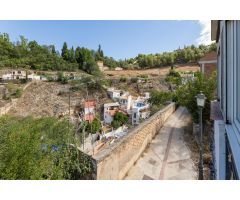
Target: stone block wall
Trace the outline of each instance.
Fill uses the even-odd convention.
[[[171,103],[156,113],[148,119],[134,128],[125,136],[108,147],[94,155],[93,158],[96,164],[96,179],[101,180],[101,179],[106,180],[112,180],[123,179],[126,175],[128,171],[134,164],[139,158],[153,138],[159,131],[166,120],[175,110],[175,103]]]

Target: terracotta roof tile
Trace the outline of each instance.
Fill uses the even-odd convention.
[[[86,108],[91,107],[95,107],[96,105],[96,101],[94,100],[87,100],[86,102],[85,100],[84,107]]]
[[[199,61],[208,61],[217,60],[217,53],[213,51],[211,52],[210,52],[204,55]]]

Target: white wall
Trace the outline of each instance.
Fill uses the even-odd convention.
[[[214,123],[214,142],[215,160],[215,165],[216,179],[220,180],[224,180],[226,175],[225,171],[226,169],[226,154],[225,135],[225,124],[223,120],[215,120]]]

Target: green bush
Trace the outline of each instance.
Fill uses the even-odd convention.
[[[132,79],[131,77],[131,82],[133,83],[137,83],[138,79],[137,77],[133,77]]]
[[[150,99],[148,101],[151,105],[155,105],[158,106],[163,105],[167,102],[165,101],[171,101],[173,96],[173,94],[171,92],[163,91],[152,90],[150,94]]]
[[[100,131],[101,127],[101,123],[99,119],[95,118],[92,122],[87,124],[86,129],[86,130],[88,133],[92,133],[95,134],[95,133]]]
[[[19,88],[18,87],[15,93],[14,92],[14,97],[17,98],[21,97],[21,96],[23,92],[23,90]]]
[[[127,80],[127,78],[122,76],[120,79],[120,82],[126,82]]]
[[[179,77],[181,77],[179,72],[178,72],[174,69],[170,69],[168,76]]]
[[[36,119],[30,117],[22,118],[6,116],[0,118],[0,179],[27,180],[52,179],[78,179],[85,176],[90,173],[92,169],[92,165],[88,158],[80,153],[75,147],[70,145],[75,144],[75,143],[73,126],[66,120],[62,120],[60,121],[51,117]]]
[[[179,85],[181,85],[182,81],[182,79],[180,73],[174,70],[175,69],[170,69],[170,70],[165,80],[167,82],[169,82],[178,86]]]
[[[142,74],[138,76],[141,78],[148,79],[148,75],[146,74]]]
[[[120,121],[113,120],[111,124],[114,129],[116,129],[120,127],[122,125]]]
[[[203,110],[203,118],[204,120],[208,120],[210,115],[210,101],[214,99],[215,95],[214,97],[216,86],[216,73],[213,73],[209,78],[204,76],[202,73],[198,72],[199,73],[195,73],[195,79],[193,80],[189,80],[186,85],[179,86],[175,93],[175,98],[179,105],[185,106],[189,111],[191,114],[193,118],[194,122],[198,122],[199,119],[198,110],[196,99],[197,94],[199,94],[201,90],[206,97],[206,99],[205,106]]]
[[[69,79],[67,76],[64,76],[63,72],[58,72],[57,75],[57,81],[62,83],[63,84],[67,84]]]
[[[47,80],[47,81],[52,82],[54,81],[54,78],[53,77],[49,75],[45,75]]]
[[[114,118],[111,124],[113,127],[113,128],[117,128],[121,126],[127,122],[128,120],[128,116],[124,114],[121,112],[117,112],[114,116]]]

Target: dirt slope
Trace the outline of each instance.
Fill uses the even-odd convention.
[[[157,68],[142,70],[131,70],[111,71],[104,71],[104,74],[111,77],[119,77],[123,76],[128,77],[135,77],[141,75],[147,75],[151,77],[160,76],[165,76],[169,71],[170,67],[163,67],[161,68]],[[193,72],[199,71],[199,66],[197,65],[183,65],[185,66],[180,66],[175,69],[178,71],[195,71]]]
[[[23,95],[20,98],[15,108],[12,108],[9,112],[9,114],[14,115],[26,116],[29,115],[36,117],[47,116],[59,116],[64,114],[69,111],[68,110],[69,108],[67,98],[58,95],[60,91],[67,90],[68,90],[68,86],[56,83],[43,82],[39,82],[33,84],[27,88]]]

